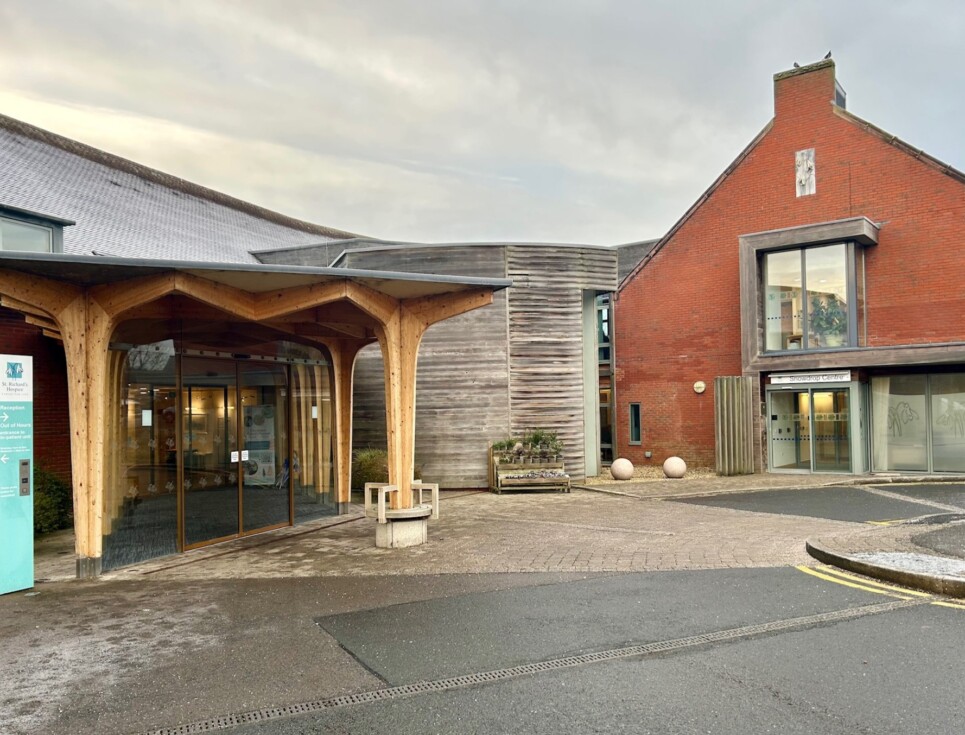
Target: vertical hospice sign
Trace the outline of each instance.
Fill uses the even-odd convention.
[[[0,595],[33,587],[34,583],[33,537],[33,373],[31,357],[0,354]]]

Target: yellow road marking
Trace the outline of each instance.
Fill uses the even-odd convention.
[[[867,524],[879,526],[889,526],[893,524],[900,522],[905,519],[897,519],[895,520],[873,521],[866,521]]]
[[[872,593],[881,594],[907,600],[912,598],[889,591],[878,589],[862,584],[853,583],[840,578],[825,574],[821,572],[806,566],[800,565],[795,567],[800,571],[822,579],[846,586],[867,591]]]
[[[933,605],[958,609],[965,610],[965,604],[961,604],[950,602],[939,601],[935,601],[931,603]]]
[[[933,598],[933,594],[920,591],[894,587],[854,576],[837,569],[821,565],[819,569],[800,565],[796,567],[800,571],[822,579],[846,586],[878,594],[896,597],[907,600],[914,597]],[[965,610],[965,603],[953,602],[931,599],[928,604],[956,609]]]
[[[885,589],[901,594],[923,597],[934,597],[931,593],[907,589],[874,581],[850,574],[839,569],[825,566],[821,566],[821,571],[825,573],[857,582],[862,584]]]

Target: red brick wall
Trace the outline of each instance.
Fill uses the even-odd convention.
[[[752,151],[619,294],[615,309],[618,454],[644,464],[644,450],[652,450],[654,464],[675,453],[696,466],[714,466],[713,379],[719,375],[741,375],[738,240],[739,235],[859,216],[882,224],[878,245],[866,249],[868,345],[877,346],[965,341],[965,185],[833,111],[834,66],[775,81],[775,118],[771,128]],[[797,198],[795,187],[795,152],[815,148],[816,194]],[[628,403],[641,402],[643,446],[628,446]],[[708,392],[697,396],[691,387],[698,379],[707,382]]]
[[[10,310],[0,308],[0,353],[32,355],[34,368],[34,446],[35,462],[56,474],[69,483],[71,479],[70,444],[66,370],[64,351],[61,342],[43,336],[40,329],[25,322],[23,316]]]

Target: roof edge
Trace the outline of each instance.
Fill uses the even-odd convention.
[[[670,240],[696,212],[712,195],[747,157],[773,127],[774,119],[772,118],[764,127],[738,155],[671,228],[648,252],[641,260],[620,282],[617,290],[618,294],[666,245]]]
[[[20,261],[43,262],[105,266],[131,266],[158,269],[156,270],[262,272],[298,275],[322,275],[340,278],[383,279],[445,283],[460,285],[490,287],[499,290],[512,286],[512,280],[504,278],[486,278],[474,276],[459,276],[397,271],[368,270],[364,269],[251,263],[184,261],[126,258],[117,256],[97,256],[59,253],[46,253],[23,251],[0,251],[0,269],[5,261]]]
[[[947,175],[961,183],[965,183],[965,173],[914,146],[844,109],[833,105],[833,113],[861,128],[866,132],[897,148],[907,154]]]
[[[319,225],[282,214],[144,165],[16,119],[0,114],[0,128],[50,146],[56,147],[68,153],[171,189],[224,206],[260,219],[293,229],[336,239],[357,238],[357,234]]]

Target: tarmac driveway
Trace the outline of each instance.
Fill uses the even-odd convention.
[[[800,516],[858,523],[884,523],[958,511],[965,508],[965,484],[930,484],[830,487],[767,490],[751,492],[668,499],[673,502],[760,513]]]

